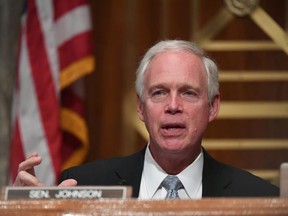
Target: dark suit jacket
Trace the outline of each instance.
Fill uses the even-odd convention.
[[[248,197],[271,196],[279,196],[279,188],[255,176],[250,173],[219,162],[214,159],[204,150],[204,162],[202,182],[202,197]],[[133,187],[133,197],[138,197],[142,172],[143,168],[145,149],[127,157],[120,157],[97,161],[80,166],[71,168],[61,173],[60,182],[69,178],[77,179],[78,185],[130,185]]]

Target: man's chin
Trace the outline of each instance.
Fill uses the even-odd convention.
[[[177,144],[173,143],[175,144],[166,143],[166,144],[162,146],[162,149],[164,152],[176,154],[180,153],[184,151],[184,146],[181,144]]]

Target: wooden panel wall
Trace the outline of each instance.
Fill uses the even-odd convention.
[[[91,147],[87,161],[132,153],[145,145],[147,141],[141,124],[135,120],[135,101],[134,88],[135,70],[140,59],[147,49],[156,42],[163,39],[176,39],[193,40],[201,44],[218,63],[221,73],[221,80],[220,85],[222,106],[219,118],[211,124],[205,138],[204,145],[216,158],[239,167],[255,171],[263,177],[275,181],[280,163],[288,160],[288,72],[287,23],[288,5],[287,0],[278,0],[276,5],[274,1],[266,0],[261,0],[258,7],[250,14],[240,17],[230,12],[222,0],[209,1],[209,0],[112,0],[95,1],[91,0],[93,18],[95,45],[95,53],[97,60],[96,71],[86,79],[87,101],[87,111],[90,133]],[[265,29],[272,19],[276,21]]]

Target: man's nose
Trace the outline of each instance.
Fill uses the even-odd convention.
[[[183,110],[182,101],[179,95],[175,94],[171,94],[167,99],[167,103],[165,108],[165,112],[168,113],[174,114],[179,113],[181,113]]]

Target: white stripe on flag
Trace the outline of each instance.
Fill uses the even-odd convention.
[[[70,11],[57,20],[56,21],[55,26],[55,30],[56,36],[55,34],[57,46],[61,46],[65,41],[67,41],[76,35],[80,33],[85,32],[91,29],[91,21],[89,15],[89,9],[87,5],[83,5],[76,8]]]

